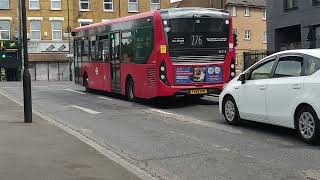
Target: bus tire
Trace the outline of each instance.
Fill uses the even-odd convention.
[[[136,101],[136,96],[135,98],[134,92],[135,88],[133,79],[131,77],[127,79],[126,84],[126,96],[128,100],[132,102]]]
[[[89,79],[87,73],[85,73],[83,77],[83,86],[85,87],[85,91],[88,92],[92,91],[91,90],[89,87]]]

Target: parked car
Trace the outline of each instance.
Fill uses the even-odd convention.
[[[320,49],[303,49],[299,50],[292,50],[284,51],[268,56],[252,66],[229,83],[225,87],[219,98],[219,109],[229,124],[236,124],[242,119],[254,121],[281,126],[296,129],[298,133],[305,142],[312,144],[317,144],[320,140],[320,121],[319,123],[320,112]]]

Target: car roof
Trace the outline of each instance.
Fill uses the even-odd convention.
[[[295,53],[300,54],[305,54],[313,56],[318,57],[320,58],[320,48],[316,49],[301,49],[289,50],[278,52],[274,54],[273,54],[270,56],[285,54],[297,54]]]

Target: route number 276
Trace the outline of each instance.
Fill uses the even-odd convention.
[[[193,35],[191,36],[192,40],[192,46],[201,46],[203,43],[202,36],[197,35]]]

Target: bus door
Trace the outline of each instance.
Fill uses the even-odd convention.
[[[116,33],[111,33],[110,36],[111,42],[110,40],[111,46],[111,51],[110,49],[111,55],[111,71],[112,91],[115,92],[121,92],[121,87],[120,72],[121,68],[120,59],[120,33],[118,32],[114,32]]]
[[[81,61],[82,46],[82,42],[81,40],[77,40],[75,41],[74,52],[74,71],[75,83],[78,84],[82,84],[82,80],[81,69],[82,68]],[[63,74],[62,77],[61,79],[63,79]]]

